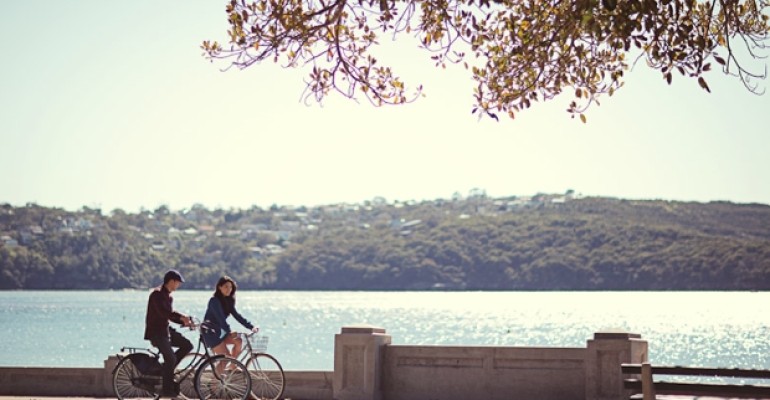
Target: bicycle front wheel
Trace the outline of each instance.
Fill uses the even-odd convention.
[[[273,356],[265,353],[254,353],[247,363],[247,367],[251,376],[252,383],[251,390],[254,396],[261,400],[275,400],[281,397],[285,388],[285,375],[281,365]]]
[[[201,400],[210,399],[221,399],[244,400],[248,398],[250,394],[251,384],[251,379],[247,369],[240,361],[229,357],[222,356],[218,356],[205,361],[198,369],[195,376],[195,387]]]
[[[126,357],[119,362],[113,374],[113,389],[118,400],[131,399],[158,399],[159,394],[156,392],[153,377],[144,376],[138,369],[133,362],[131,358]]]

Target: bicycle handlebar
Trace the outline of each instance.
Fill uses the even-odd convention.
[[[201,323],[200,319],[194,316],[191,315],[186,317],[190,318],[189,319],[190,323],[187,327],[191,330],[198,330],[202,324]]]

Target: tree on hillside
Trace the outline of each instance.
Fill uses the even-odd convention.
[[[320,101],[332,91],[351,98],[363,96],[376,105],[408,103],[416,99],[423,89],[419,84],[412,91],[389,66],[379,64],[371,50],[382,36],[412,35],[438,66],[445,67],[447,63],[460,63],[470,70],[476,85],[474,111],[496,118],[499,112],[513,118],[517,112],[530,107],[533,102],[549,100],[565,91],[575,93],[567,112],[586,121],[583,112],[603,94],[611,95],[623,85],[624,73],[642,58],[670,83],[676,73],[695,79],[704,90],[711,91],[703,75],[712,68],[713,60],[725,74],[736,76],[751,92],[761,92],[756,81],[766,76],[766,68],[757,71],[744,63],[765,57],[768,43],[770,2],[765,0],[377,0],[231,0],[226,8],[229,25],[229,44],[224,46],[216,41],[203,41],[202,48],[210,59],[225,59],[237,68],[247,68],[264,60],[272,60],[288,67],[306,66],[310,70],[305,98]]]

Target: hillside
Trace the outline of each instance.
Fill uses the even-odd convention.
[[[143,288],[157,285],[164,271],[172,267],[181,270],[187,279],[186,288],[209,288],[223,272],[234,277],[244,289],[394,290],[764,290],[770,288],[770,205],[719,202],[696,203],[655,200],[643,201],[602,198],[574,198],[570,195],[543,195],[494,199],[478,193],[469,197],[420,202],[387,202],[380,198],[365,203],[292,208],[288,207],[212,210],[199,206],[176,212],[164,207],[133,214],[116,209],[106,215],[100,210],[86,208],[73,212],[30,204],[23,207],[0,205],[0,289],[98,289]]]

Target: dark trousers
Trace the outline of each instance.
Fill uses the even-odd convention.
[[[166,336],[159,336],[150,339],[151,344],[158,348],[164,359],[162,374],[163,386],[162,391],[165,393],[177,392],[176,386],[173,379],[175,368],[178,362],[182,360],[192,349],[193,345],[184,336],[170,328],[170,337]],[[175,353],[172,347],[178,347]]]

